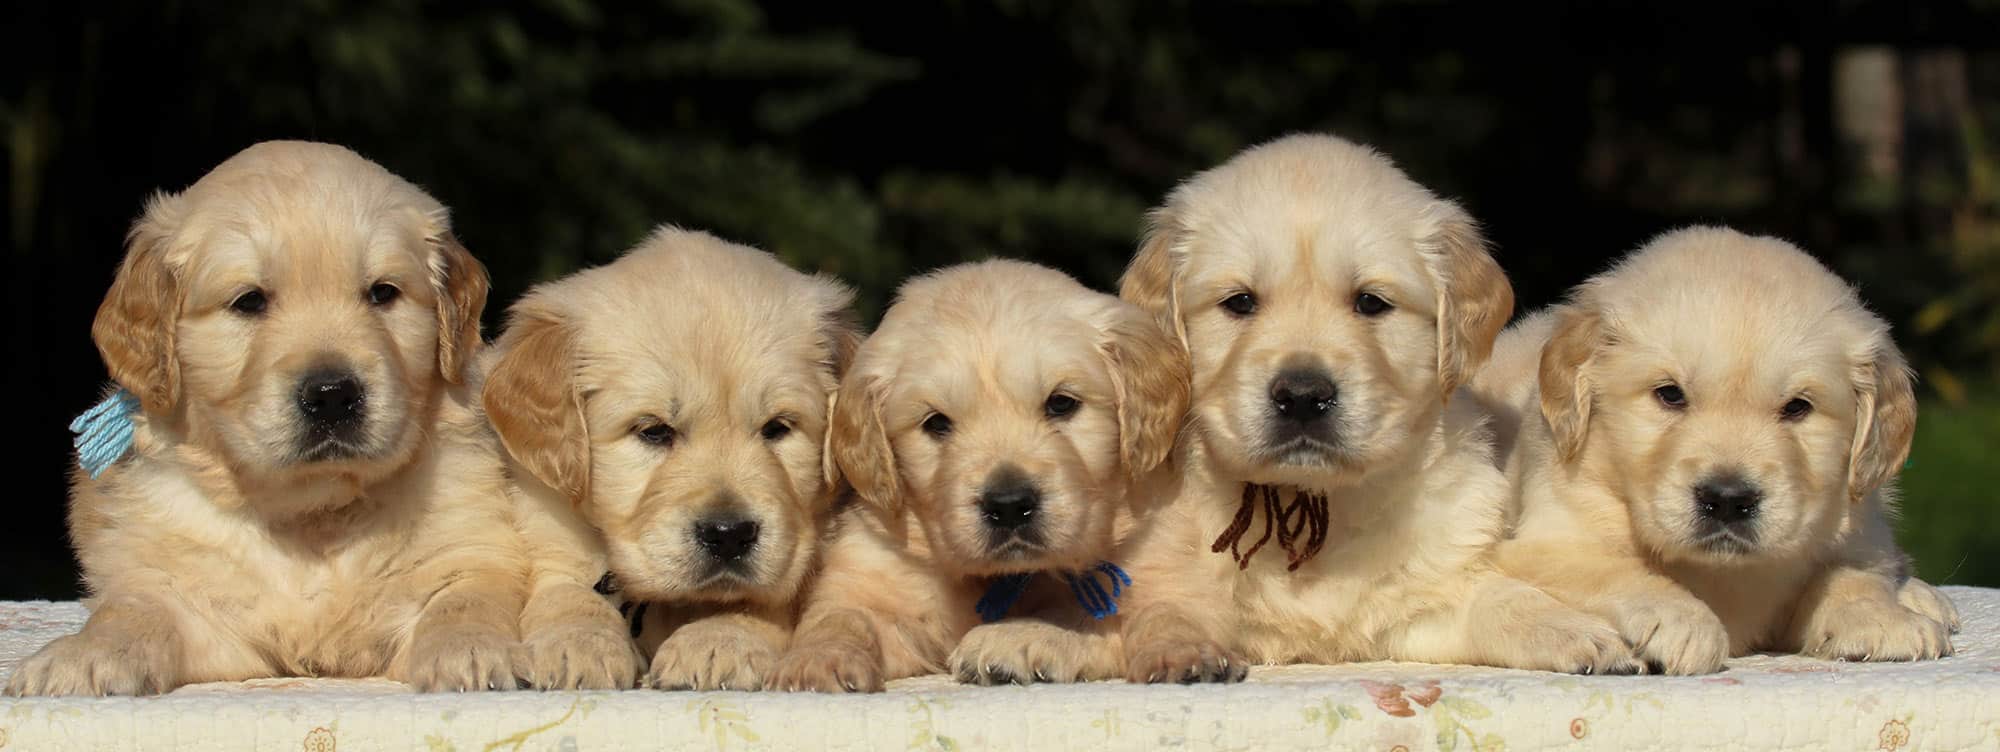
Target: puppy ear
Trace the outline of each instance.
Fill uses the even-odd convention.
[[[482,401],[491,422],[507,450],[535,477],[579,504],[590,497],[590,444],[579,392],[574,382],[574,332],[552,315],[540,312],[514,316],[498,344],[505,352],[488,374],[483,385]]]
[[[844,380],[832,404],[825,452],[857,495],[892,517],[901,512],[901,481],[891,445],[880,415],[880,392],[875,378],[852,376]]]
[[[1113,377],[1121,459],[1128,473],[1136,478],[1154,469],[1168,457],[1179,435],[1191,395],[1185,350],[1179,342],[1135,309],[1120,310],[1108,330],[1103,353]]]
[[[491,284],[486,269],[448,230],[433,238],[432,283],[438,294],[438,354],[440,371],[447,382],[462,383],[464,372],[483,342],[480,332],[481,318]]]
[[[822,312],[820,319],[820,330],[825,356],[823,364],[837,388],[827,394],[827,410],[829,429],[824,433],[822,450],[823,478],[829,489],[836,489],[842,475],[833,453],[833,432],[830,427],[838,404],[838,385],[847,373],[862,340],[859,320],[848,304],[849,297],[843,293],[837,306]]]
[[[1911,450],[1916,420],[1916,401],[1911,373],[1902,356],[1892,343],[1876,346],[1872,357],[1855,369],[1854,384],[1857,396],[1857,425],[1851,448],[1848,488],[1851,501],[1858,501],[1883,486],[1900,471]]]
[[[1594,387],[1589,381],[1586,367],[1603,340],[1603,319],[1593,310],[1572,305],[1559,308],[1556,328],[1551,338],[1542,348],[1538,376],[1541,411],[1553,432],[1559,458],[1566,462],[1576,457],[1584,444],[1592,404]]]
[[[175,333],[183,296],[182,286],[167,262],[165,245],[178,221],[178,197],[162,193],[154,197],[128,234],[126,252],[113,283],[98,309],[92,328],[92,337],[112,379],[139,397],[146,413],[172,413],[179,396],[179,375],[175,347]]]
[[[1151,214],[1147,232],[1139,250],[1121,277],[1119,296],[1156,320],[1179,341],[1185,342],[1185,332],[1180,318],[1174,281],[1175,271],[1174,247],[1182,242],[1183,230],[1180,220],[1170,207],[1162,207]]]
[[[1471,377],[1491,354],[1493,343],[1513,313],[1514,293],[1503,271],[1490,254],[1472,218],[1453,202],[1437,201],[1429,211],[1432,229],[1422,245],[1438,282],[1439,295],[1437,305],[1438,372],[1445,400]]]

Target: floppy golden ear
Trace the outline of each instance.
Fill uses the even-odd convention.
[[[170,221],[177,198],[163,194],[155,197],[128,234],[126,254],[111,286],[99,308],[92,326],[92,337],[112,379],[138,397],[147,413],[163,414],[172,412],[179,397],[179,375],[175,347],[175,332],[183,297],[181,284],[167,264],[165,244],[171,232]]]
[[[1159,322],[1177,339],[1186,340],[1177,307],[1178,303],[1174,288],[1174,261],[1171,249],[1182,240],[1179,219],[1167,207],[1153,211],[1145,240],[1121,277],[1119,296]]]
[[[1541,352],[1538,376],[1541,411],[1553,433],[1559,458],[1566,462],[1578,455],[1584,443],[1593,399],[1593,387],[1587,376],[1587,366],[1603,339],[1602,318],[1593,310],[1572,306],[1558,309],[1556,330]]]
[[[1494,342],[1512,314],[1514,297],[1510,282],[1488,251],[1473,219],[1454,203],[1439,201],[1432,209],[1436,225],[1426,244],[1439,279],[1437,332],[1438,346],[1438,371],[1445,399],[1474,374],[1490,355]]]
[[[1854,379],[1857,396],[1857,426],[1851,449],[1848,482],[1850,499],[1857,501],[1884,485],[1900,471],[1910,452],[1916,422],[1916,401],[1911,373],[1902,356],[1891,344],[1877,348],[1873,358],[1856,369]]]
[[[435,245],[434,284],[438,292],[438,356],[441,375],[450,383],[461,383],[463,372],[483,343],[480,332],[480,324],[490,285],[487,270],[449,231],[432,240]]]
[[[491,422],[508,451],[535,477],[579,504],[590,494],[590,443],[580,393],[574,382],[574,334],[564,324],[549,315],[516,315],[499,343],[505,352],[489,373],[483,385],[482,401]]]
[[[1112,374],[1118,420],[1121,461],[1134,478],[1152,470],[1167,458],[1175,444],[1183,424],[1190,397],[1189,370],[1184,349],[1158,325],[1134,311],[1120,315],[1108,329],[1104,354]]]
[[[823,312],[820,318],[820,329],[825,355],[823,365],[836,384],[845,376],[862,341],[858,318],[848,306],[848,298],[843,294],[837,307]],[[830,489],[838,485],[841,474],[832,449],[833,431],[829,428],[823,438],[822,454],[823,478]],[[830,425],[838,404],[838,387],[827,394],[827,414]]]
[[[844,380],[831,408],[826,451],[857,495],[891,516],[901,513],[901,482],[891,445],[880,415],[880,396],[877,383],[873,378],[851,377]]]

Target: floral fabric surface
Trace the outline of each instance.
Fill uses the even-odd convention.
[[[1581,749],[1931,750],[2000,749],[2000,590],[1946,587],[1966,619],[1954,658],[1899,664],[1834,663],[1787,656],[1757,656],[1731,661],[1726,672],[1704,677],[1589,677],[1465,667],[1384,663],[1254,668],[1247,683],[1233,686],[1134,686],[1114,683],[976,689],[936,676],[893,682],[886,693],[867,696],[790,695],[777,693],[527,692],[420,695],[393,681],[277,679],[187,686],[164,697],[100,699],[0,698],[0,752],[52,750],[417,750],[427,752],[644,749],[1029,750],[1261,749],[1478,750]],[[77,603],[0,603],[0,678],[47,641],[78,628],[87,614]]]

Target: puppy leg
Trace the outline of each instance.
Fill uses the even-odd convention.
[[[1582,612],[1521,581],[1494,573],[1470,575],[1470,588],[1438,599],[1456,606],[1412,623],[1391,639],[1391,652],[1397,659],[1437,663],[1464,663],[1581,674],[1638,674],[1645,668],[1616,629],[1604,619]]]
[[[1900,583],[1891,575],[1851,565],[1834,565],[1807,588],[1796,613],[1787,647],[1807,655],[1830,659],[1868,661],[1901,661],[1937,658],[1952,653],[1950,621],[1956,612],[1936,589],[1923,585],[1906,596],[1902,592],[1914,578]],[[1934,612],[1934,616],[1904,605],[1905,598]]]
[[[531,687],[542,689],[621,689],[633,687],[644,664],[625,621],[607,600],[579,582],[550,579],[531,592],[522,616],[523,652],[517,663],[521,678]]]
[[[101,599],[81,631],[52,641],[16,668],[5,691],[10,695],[97,696],[159,694],[181,685],[184,644],[171,610],[143,596],[107,595]]]
[[[1008,619],[975,627],[966,633],[947,661],[959,682],[983,685],[1042,682],[1073,682],[1117,677],[1123,669],[1116,624],[1085,618],[1079,623],[1064,623],[1049,615]]]
[[[440,577],[436,581],[449,581],[428,602],[417,619],[407,648],[392,665],[391,677],[407,682],[421,691],[462,691],[488,689],[514,689],[517,685],[512,657],[519,647],[518,627],[523,597],[513,573],[461,565],[456,581]]]
[[[646,679],[649,687],[666,690],[761,690],[774,663],[786,648],[793,629],[787,606],[749,606],[738,609],[722,608],[690,620],[674,628],[655,653]],[[648,620],[666,619],[658,608],[648,610]]]
[[[1579,546],[1575,540],[1561,542],[1520,540],[1503,542],[1497,551],[1502,570],[1535,586],[1566,604],[1608,620],[1652,672],[1681,675],[1719,672],[1731,651],[1729,634],[1719,617],[1694,595],[1670,579],[1650,571],[1642,561],[1613,552]]]

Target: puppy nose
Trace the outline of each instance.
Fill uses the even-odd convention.
[[[759,537],[760,527],[757,522],[739,517],[721,517],[702,520],[696,523],[694,533],[698,544],[712,556],[722,561],[734,561],[740,559],[754,547]]]
[[[1270,400],[1278,415],[1291,421],[1306,422],[1318,419],[1330,411],[1339,399],[1337,387],[1328,375],[1321,371],[1304,369],[1283,370],[1272,382],[1270,388]]]
[[[1032,483],[1020,478],[1008,478],[999,483],[990,483],[981,494],[979,502],[981,513],[989,525],[997,529],[1010,530],[1022,528],[1030,524],[1039,507],[1041,499],[1039,491]]]
[[[332,424],[346,421],[356,416],[360,411],[364,396],[363,390],[357,379],[350,373],[342,371],[323,370],[309,373],[301,382],[297,397],[299,409],[308,420],[320,424]]]
[[[1694,488],[1697,509],[1703,517],[1724,524],[1736,523],[1755,517],[1762,499],[1762,492],[1758,487],[1739,476],[1727,475],[1705,479]]]

